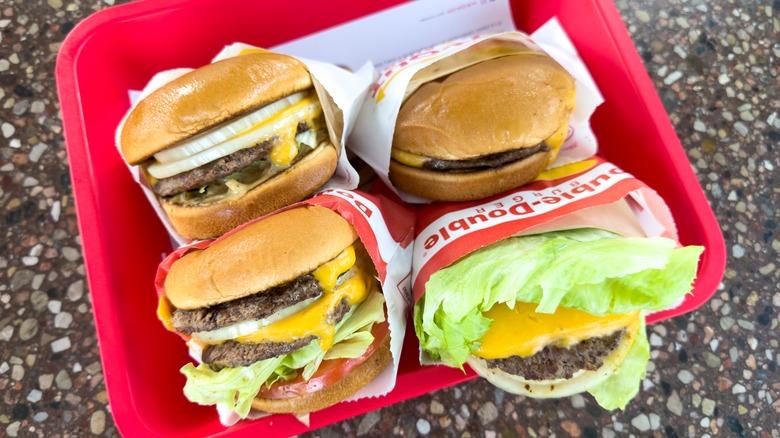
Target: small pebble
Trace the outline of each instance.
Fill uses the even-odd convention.
[[[65,390],[69,390],[72,386],[72,381],[68,373],[64,370],[60,370],[57,374],[54,380],[58,388]]]
[[[701,404],[702,412],[703,414],[707,416],[711,416],[713,414],[716,404],[717,403],[713,400],[708,398],[704,398]]]
[[[63,312],[55,315],[54,326],[57,328],[61,328],[65,329],[69,327],[73,320],[73,318],[71,314],[67,312]]]
[[[41,391],[37,389],[33,389],[28,395],[27,400],[28,401],[32,403],[36,403],[41,400],[42,396],[42,392]]]
[[[434,415],[440,415],[444,413],[445,409],[443,404],[435,400],[432,400],[430,406],[430,413]]]
[[[105,429],[105,424],[106,416],[104,411],[98,410],[93,413],[90,420],[90,431],[94,434],[98,435],[103,433]]]
[[[381,416],[379,410],[374,410],[376,411],[371,411],[365,414],[358,425],[357,430],[357,435],[361,436],[369,433],[379,420],[380,420]]]
[[[39,386],[41,390],[45,390],[50,389],[54,380],[54,375],[52,374],[45,374],[38,377],[39,385]]]
[[[23,321],[19,328],[19,337],[22,341],[26,341],[31,339],[37,334],[39,326],[37,320],[33,318],[28,318]]]
[[[746,392],[746,388],[742,385],[738,383],[732,387],[732,394],[741,394]]]
[[[39,423],[47,419],[49,415],[48,414],[47,412],[37,412],[33,417],[34,420]]]
[[[10,138],[15,132],[15,128],[12,124],[5,122],[0,126],[0,131],[1,129],[2,133],[5,138]]]
[[[631,420],[631,424],[637,429],[642,432],[649,431],[651,426],[649,418],[646,414],[641,414]]]
[[[83,280],[78,280],[70,285],[68,289],[67,294],[68,298],[72,301],[77,301],[83,296],[84,288],[84,284]]]
[[[51,348],[54,353],[56,353],[67,350],[71,348],[71,343],[69,337],[66,336],[55,341],[51,343]]]
[[[679,80],[683,75],[684,74],[680,71],[675,71],[668,75],[663,81],[665,85],[670,85]]]
[[[691,383],[694,379],[694,375],[688,370],[683,369],[678,372],[678,378],[683,384],[687,384]]]
[[[683,412],[683,406],[680,398],[678,393],[675,389],[667,400],[666,406],[668,410],[678,416],[681,416]]]
[[[430,423],[426,420],[421,418],[417,421],[416,426],[418,432],[423,435],[427,435],[431,431],[431,427]]]
[[[477,413],[478,416],[482,425],[486,425],[491,422],[495,420],[498,416],[498,410],[494,403],[488,401],[480,407]]]

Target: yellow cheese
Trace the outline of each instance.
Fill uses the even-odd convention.
[[[173,327],[172,321],[172,317],[173,307],[169,300],[164,296],[160,296],[158,303],[157,312],[158,319],[162,322],[166,329],[170,331],[175,331]]]
[[[245,343],[276,342],[286,342],[311,336],[317,336],[320,340],[320,345],[323,350],[329,349],[332,345],[335,332],[335,321],[332,325],[328,321],[328,316],[331,310],[345,298],[350,305],[363,301],[368,294],[367,279],[365,274],[362,272],[346,281],[333,291],[324,292],[322,297],[305,309],[289,317],[263,328],[252,334],[236,338],[236,342]]]
[[[298,155],[298,144],[294,141],[298,123],[302,121],[307,121],[311,127],[314,121],[322,112],[322,108],[315,93],[310,93],[300,101],[286,108],[260,123],[238,134],[240,136],[268,125],[273,124],[284,118],[292,115],[310,105],[316,104],[316,110],[311,114],[305,114],[304,117],[291,120],[293,123],[286,127],[281,131],[276,133],[280,138],[274,145],[270,153],[271,161],[275,164],[280,166],[288,164]]]
[[[415,154],[395,148],[391,148],[391,158],[399,162],[408,166],[414,167],[421,168],[424,164],[429,158],[427,157]]]
[[[328,291],[334,289],[339,276],[349,270],[356,263],[356,258],[354,246],[350,246],[341,253],[335,258],[316,269],[312,274],[324,290]]]
[[[391,148],[391,158],[398,162],[411,167],[422,168],[426,161],[431,158],[424,156],[401,150],[396,148]],[[552,161],[561,147],[567,136],[569,127],[568,123],[564,123],[558,130],[542,142],[554,151]]]
[[[336,282],[339,276],[354,266],[356,260],[354,247],[350,246],[338,256],[313,272],[314,276],[323,288],[323,294],[317,301],[303,310],[282,320],[262,328],[257,332],[234,339],[241,343],[286,342],[314,335],[320,339],[320,345],[323,350],[329,349],[332,345],[335,332],[335,322],[329,323],[328,316],[332,311],[345,297],[350,306],[362,302],[368,296],[370,276],[356,267],[354,276],[337,287]]]
[[[285,132],[278,132],[279,140],[276,142],[271,150],[269,155],[271,162],[279,166],[287,165],[298,155],[298,145],[295,139],[296,126],[285,128]]]
[[[581,311],[559,307],[554,314],[535,313],[536,304],[516,302],[513,310],[505,304],[497,304],[482,315],[495,321],[481,341],[481,345],[473,355],[486,359],[498,359],[513,356],[527,357],[532,355],[551,344],[563,347],[567,347],[589,338],[604,336],[626,327],[630,331],[635,331],[640,321],[640,311],[599,317]]]

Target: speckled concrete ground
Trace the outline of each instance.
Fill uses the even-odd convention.
[[[623,412],[606,412],[585,395],[554,401],[536,401],[504,393],[479,379],[394,405],[314,432],[314,436],[375,435],[526,436],[780,436],[780,390],[778,332],[780,303],[778,257],[780,238],[775,231],[778,224],[778,144],[780,140],[780,80],[780,1],[618,1],[617,5],[723,229],[728,249],[728,269],[715,297],[696,312],[648,328],[653,360],[638,399]],[[0,1],[0,220],[3,237],[0,252],[0,436],[118,435],[108,407],[85,277],[53,73],[58,46],[76,22],[114,1],[76,0],[30,2]]]

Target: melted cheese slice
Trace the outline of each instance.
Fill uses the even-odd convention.
[[[516,302],[513,310],[505,304],[496,304],[482,315],[495,321],[481,341],[481,346],[472,354],[485,359],[498,359],[513,356],[529,357],[549,345],[568,347],[588,338],[602,337],[624,328],[631,332],[636,330],[640,322],[640,311],[599,317],[581,311],[559,307],[554,314],[544,314],[535,312],[537,304]]]
[[[320,339],[320,345],[323,350],[329,349],[332,345],[335,332],[335,324],[328,321],[331,310],[337,306],[345,297],[350,306],[360,303],[368,296],[370,276],[358,268],[354,267],[355,275],[336,287],[337,280],[339,276],[353,267],[356,261],[354,247],[351,246],[334,259],[315,270],[313,274],[323,288],[323,295],[311,305],[296,314],[260,329],[254,333],[236,338],[236,342],[245,343],[278,342],[288,342],[314,335]]]
[[[431,158],[429,157],[401,150],[396,148],[391,148],[391,158],[398,162],[411,167],[422,168],[426,162]],[[542,142],[553,150],[553,160],[567,136],[569,127],[568,123],[564,123],[558,130]]]

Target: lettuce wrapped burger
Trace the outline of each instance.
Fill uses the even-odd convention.
[[[506,391],[538,398],[563,397],[588,390],[605,409],[623,408],[637,394],[650,354],[644,327],[645,312],[668,309],[681,300],[691,289],[702,247],[692,246],[680,248],[672,239],[624,237],[601,229],[583,228],[504,239],[473,252],[433,274],[425,285],[425,292],[414,308],[414,325],[422,349],[432,358],[453,367],[462,367],[466,362],[481,376]]]

